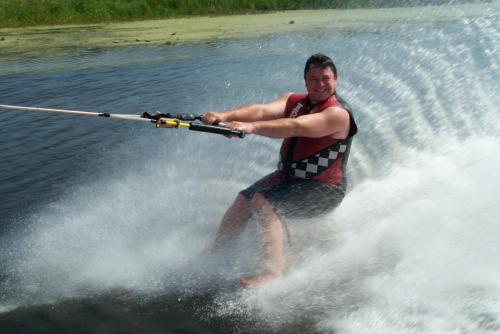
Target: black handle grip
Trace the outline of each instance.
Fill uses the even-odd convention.
[[[177,119],[185,121],[188,121],[201,120],[201,116],[196,115],[192,114],[181,114],[167,113],[165,114],[159,114],[163,116],[160,117],[163,117]]]
[[[188,114],[181,114],[167,113],[163,113],[149,114],[148,112],[144,112],[141,117],[144,118],[155,120],[157,121],[161,118],[165,118],[176,119],[184,121],[188,121],[201,120],[201,116],[200,115]]]
[[[229,135],[237,136],[241,138],[245,138],[245,133],[241,131],[235,130],[220,126],[203,124],[194,123],[190,123],[189,129],[195,131],[197,131],[213,133],[225,135],[231,136]]]

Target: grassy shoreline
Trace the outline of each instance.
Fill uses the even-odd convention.
[[[443,5],[450,4],[450,0],[309,0],[0,0],[0,28],[37,26],[44,25],[113,23],[143,20],[181,18],[203,16],[215,16],[266,13],[280,11],[310,9],[344,9],[394,7],[407,7],[427,5]],[[478,0],[453,0],[454,5]]]
[[[0,0],[0,28],[11,27],[25,27],[39,25],[86,24],[174,18],[217,15],[254,14],[274,11],[327,8],[357,8],[370,6],[370,0]]]
[[[367,9],[292,10],[263,14],[219,16],[134,21],[130,22],[81,25],[40,26],[20,28],[0,28],[0,67],[2,61],[13,59],[70,53],[89,49],[148,44],[163,45],[167,47],[174,44],[256,36],[272,33],[290,33],[296,31],[320,31],[331,28],[343,30],[357,29],[364,26],[368,27],[389,25],[422,21],[428,22],[434,20],[455,20],[459,17],[483,16],[487,13],[500,15],[500,4],[469,4],[426,7]]]

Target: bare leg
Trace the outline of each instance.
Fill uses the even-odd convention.
[[[264,250],[264,270],[259,276],[250,278],[241,278],[240,281],[242,285],[255,285],[264,283],[272,280],[280,276],[284,269],[284,244],[283,227],[280,217],[275,213],[271,204],[261,194],[256,193],[252,202],[253,208],[259,216],[262,227],[262,239]]]
[[[227,241],[232,240],[241,234],[246,226],[246,224],[250,218],[252,214],[251,210],[250,201],[246,199],[243,195],[239,194],[230,208],[226,212],[223,218],[216,236],[214,244],[213,249],[218,249],[226,243]]]

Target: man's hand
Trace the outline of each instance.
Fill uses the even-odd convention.
[[[207,124],[213,125],[225,122],[226,120],[225,114],[221,112],[208,112],[204,114],[203,114],[201,119],[202,121],[203,122]]]
[[[237,130],[242,132],[245,134],[251,134],[254,132],[255,128],[254,124],[249,122],[238,122],[234,121],[225,125],[226,127],[231,129],[233,130]]]

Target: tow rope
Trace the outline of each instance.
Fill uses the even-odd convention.
[[[157,113],[151,114],[146,112],[141,115],[127,114],[119,114],[103,113],[84,111],[75,110],[57,109],[34,107],[7,105],[0,104],[0,108],[15,110],[31,111],[38,112],[46,112],[59,113],[77,116],[93,116],[104,117],[123,120],[148,122],[156,124],[156,128],[186,128],[190,130],[195,131],[219,134],[227,136],[236,136],[240,138],[244,138],[246,134],[241,131],[231,129],[224,126],[215,124],[213,125],[205,124],[201,122],[201,116],[192,114],[187,114]],[[182,122],[184,121],[191,121],[189,122]]]

